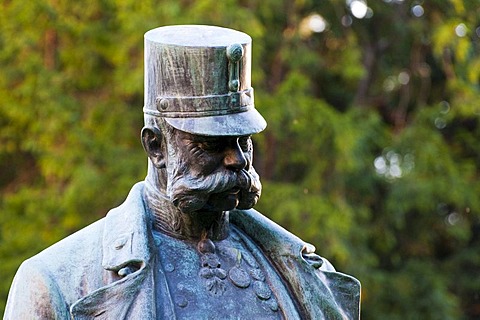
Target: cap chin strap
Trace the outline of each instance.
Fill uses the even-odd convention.
[[[242,91],[230,92],[228,94],[184,97],[157,97],[155,106],[147,105],[143,108],[143,112],[149,115],[170,118],[184,118],[201,117],[225,115],[244,112],[254,108],[254,100],[253,87]]]

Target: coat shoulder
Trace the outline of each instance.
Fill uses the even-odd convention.
[[[52,272],[67,268],[73,268],[77,265],[83,264],[99,255],[93,255],[102,249],[102,241],[104,226],[104,217],[80,230],[63,239],[42,251],[30,259],[32,263],[40,264],[43,263],[49,267]]]
[[[85,265],[89,264],[93,256],[98,256],[92,248],[92,244],[96,242],[98,248],[98,240],[101,236],[104,222],[100,220],[56,243],[23,262],[18,269],[11,286],[7,301],[4,319],[29,319],[33,317],[37,319],[69,319],[68,305],[82,294],[81,290],[70,290],[82,281],[82,275],[85,271]]]

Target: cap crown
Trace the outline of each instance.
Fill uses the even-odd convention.
[[[188,132],[207,135],[231,135],[252,134],[263,130],[266,125],[265,120],[254,108],[253,90],[251,86],[251,38],[246,34],[235,30],[212,26],[188,25],[162,27],[148,31],[145,35],[145,102],[144,113],[164,117],[168,123],[178,129]]]

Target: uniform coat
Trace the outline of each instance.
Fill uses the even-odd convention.
[[[31,319],[175,319],[174,310],[166,279],[161,278],[154,282],[154,264],[156,252],[152,234],[152,224],[143,199],[143,182],[135,185],[124,203],[108,213],[106,217],[64,239],[24,262],[20,267],[11,285],[4,320]],[[301,240],[254,210],[235,210],[230,212],[230,222],[253,241],[278,271],[294,299],[298,310],[283,310],[288,319],[300,316],[305,319],[359,319],[360,283],[350,276],[336,272],[329,262],[313,253],[315,248]],[[162,307],[156,308],[155,292],[161,292]]]

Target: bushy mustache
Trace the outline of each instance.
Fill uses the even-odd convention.
[[[185,170],[181,170],[177,171],[172,182],[167,186],[167,191],[173,203],[178,209],[184,213],[191,213],[199,210],[205,207],[211,194],[220,193],[235,188],[239,188],[239,200],[238,209],[248,209],[254,206],[260,197],[261,191],[261,184],[258,175],[252,167],[250,170],[243,170],[236,172],[229,170],[223,170],[215,172],[207,176],[195,176]]]

